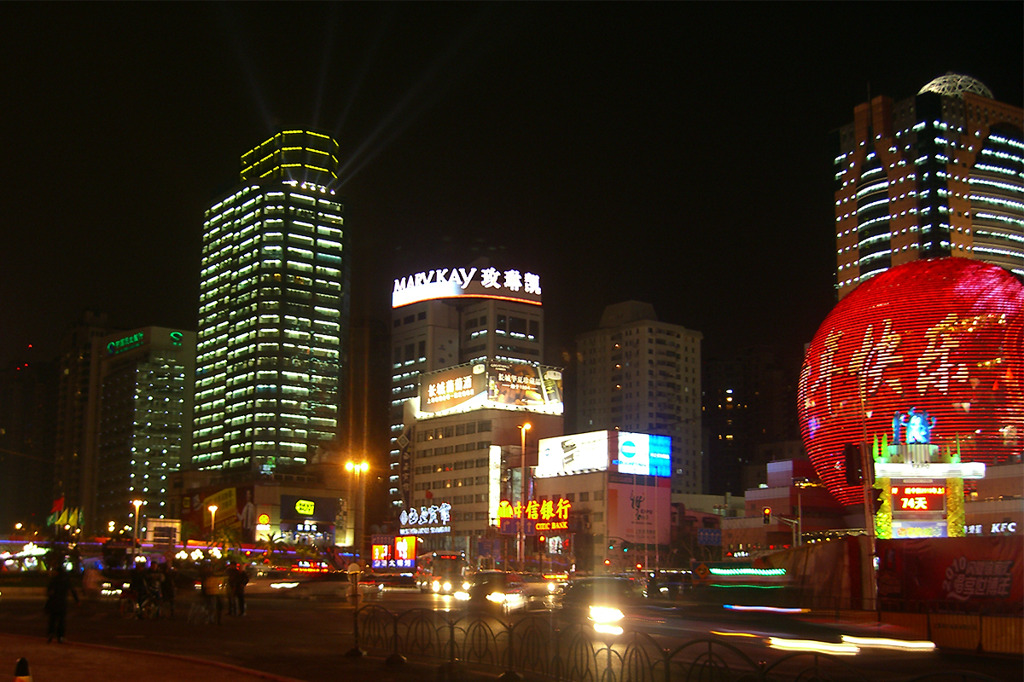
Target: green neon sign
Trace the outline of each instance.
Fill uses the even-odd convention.
[[[137,332],[137,333],[112,341],[107,344],[107,348],[108,354],[116,354],[138,346],[142,344],[144,337],[144,332]]]

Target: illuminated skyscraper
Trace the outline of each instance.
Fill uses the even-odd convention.
[[[343,207],[333,188],[337,178],[339,145],[331,136],[305,130],[282,131],[241,156],[240,184],[206,211],[203,230],[192,463],[195,468],[241,470],[268,475],[281,466],[307,464],[318,445],[337,436],[346,361],[350,295],[348,242],[343,223]]]
[[[842,298],[862,282],[893,266],[923,258],[952,256],[987,261],[1024,277],[1024,113],[1019,107],[996,101],[986,86],[971,77],[949,74],[929,82],[914,96],[897,102],[883,95],[855,107],[853,122],[839,129],[835,171],[835,213],[838,298]]]

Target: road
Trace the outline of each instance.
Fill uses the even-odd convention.
[[[193,595],[180,594],[176,618],[152,620],[123,619],[119,614],[116,601],[86,601],[71,610],[68,623],[68,640],[200,658],[312,682],[338,679],[337,664],[353,644],[353,607],[334,594],[307,595],[298,590],[290,594],[256,594],[249,597],[249,612],[243,617],[224,616],[221,626],[186,622]],[[740,633],[776,634],[814,639],[836,638],[837,625],[808,622],[762,614],[720,615],[692,612],[685,615],[666,611],[661,616],[637,620],[636,626],[659,638],[666,648],[688,640],[709,637],[709,633],[744,647],[753,660],[773,660],[787,653],[765,648],[763,638],[739,637]],[[905,679],[928,672],[957,669],[981,672],[997,679],[1021,679],[1021,659],[984,657],[936,652],[926,654],[885,651],[863,651],[855,657],[854,665],[870,674],[863,679]],[[46,622],[39,600],[0,600],[0,633],[44,635]],[[432,595],[397,593],[371,601],[398,612],[409,608],[462,609],[461,605]]]

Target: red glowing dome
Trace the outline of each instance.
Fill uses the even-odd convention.
[[[891,442],[908,438],[905,428],[895,436],[912,408],[917,416],[926,413],[931,444],[959,449],[963,461],[991,463],[1020,460],[1024,446],[1024,285],[1005,269],[982,262],[956,258],[917,261],[892,268],[867,281],[838,303],[818,330],[805,355],[798,388],[798,412],[804,445],[823,483],[842,505],[862,504],[862,489],[847,485],[843,457],[844,444],[886,438]]]

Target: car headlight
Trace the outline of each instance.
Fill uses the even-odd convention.
[[[490,592],[486,597],[487,600],[496,604],[503,604],[505,600],[505,594],[498,592]]]
[[[599,606],[590,606],[589,610],[590,620],[596,623],[601,623],[606,624],[617,623],[624,618],[623,612],[619,609],[615,607]]]
[[[444,592],[450,592],[452,588],[452,586],[451,582],[445,581],[447,582],[444,582],[442,587]]]
[[[441,588],[441,585],[439,581],[435,581],[431,584],[431,588],[433,592],[439,592]]]
[[[623,629],[618,623],[625,617],[620,609],[614,607],[596,606],[591,606],[589,610],[591,621],[595,632],[617,636],[623,634]]]

